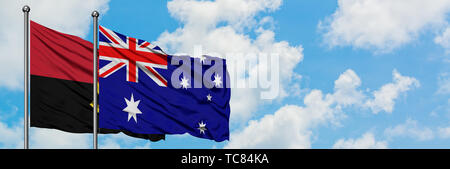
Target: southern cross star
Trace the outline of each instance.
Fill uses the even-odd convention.
[[[123,111],[128,112],[128,123],[132,116],[135,121],[137,124],[137,119],[136,115],[138,114],[142,114],[142,113],[138,108],[138,106],[140,102],[140,100],[134,101],[134,98],[132,93],[131,95],[131,99],[129,100],[125,98],[124,98],[126,102],[127,106],[127,107],[123,109]]]
[[[208,101],[212,101],[212,96],[209,94],[206,96]]]
[[[189,81],[188,83],[189,79],[188,79],[183,76],[182,80],[181,78],[181,83],[180,84],[182,87],[183,88],[187,89],[189,85]]]
[[[221,78],[217,73],[214,77],[214,81],[213,81],[215,86],[218,87],[220,87],[222,83]]]
[[[205,134],[206,129],[207,131],[206,127],[206,123],[203,123],[203,121],[197,124],[199,125],[198,129],[200,130],[200,134]]]

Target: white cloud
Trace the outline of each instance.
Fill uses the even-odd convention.
[[[58,130],[52,129],[38,128],[30,128],[30,133],[29,137],[30,141],[29,146],[34,149],[38,148],[39,149],[85,149],[92,148],[92,134],[77,134],[65,132]]]
[[[355,90],[361,85],[361,81],[360,79],[353,70],[349,69],[342,74],[340,76],[335,82],[335,92],[333,95],[333,97],[337,103],[341,105],[345,105],[360,104],[365,97],[361,90]]]
[[[117,133],[119,134],[111,134],[103,135],[99,136],[99,148],[102,149],[121,149],[125,148],[130,149],[150,149],[151,142],[148,140],[146,140],[138,138],[131,137],[127,135],[122,133]]]
[[[319,126],[329,124],[339,126],[341,119],[347,117],[343,110],[351,106],[360,107],[364,107],[368,105],[378,112],[382,110],[392,112],[393,106],[395,105],[394,100],[398,97],[399,93],[408,91],[412,85],[417,86],[419,82],[413,78],[402,76],[395,70],[393,72],[393,78],[394,82],[383,85],[380,90],[374,92],[374,99],[368,99],[359,88],[362,82],[353,70],[349,69],[340,75],[338,79],[334,82],[334,89],[333,93],[323,95],[321,90],[312,90],[304,97],[304,106],[290,105],[286,105],[282,107],[273,114],[269,114],[257,120],[252,120],[243,129],[232,132],[230,137],[230,141],[224,148],[311,148],[311,139],[314,135],[313,130]],[[342,139],[335,144],[335,148],[350,148],[350,146],[358,147],[377,148],[386,148],[388,144],[384,141],[376,141],[370,133],[362,136],[361,138],[348,140]],[[422,134],[426,137],[426,130],[423,134],[418,130],[406,130],[417,135]],[[398,132],[386,132],[393,135]],[[401,130],[401,126],[399,128],[392,131]]]
[[[293,105],[285,105],[272,115],[266,115],[262,118],[258,120],[253,120],[249,122],[248,126],[242,130],[231,134],[230,141],[224,148],[311,148],[311,141],[312,132],[309,130],[312,124],[317,122],[324,118],[325,114],[330,114],[331,110],[328,106],[329,103],[325,103],[322,99],[322,92],[314,89],[305,99],[305,103],[307,99],[317,101],[317,103],[323,105],[316,105],[314,106],[320,110],[314,110],[311,112],[313,108],[306,108]],[[313,113],[318,113],[314,117]]]
[[[91,149],[92,147],[93,138],[92,134],[82,134],[70,133],[54,129],[38,128],[33,127],[29,129],[29,145],[31,149]],[[98,145],[100,149],[118,149],[122,148],[141,149],[150,149],[151,142],[147,140],[130,137],[122,133],[118,134],[99,134],[98,137],[99,143]],[[23,134],[23,119],[19,119],[18,122],[12,125],[0,121],[0,142],[0,148],[4,148],[11,149],[11,148],[22,149],[24,145],[23,142],[24,139]]]
[[[254,17],[258,12],[271,11],[278,9],[282,2],[282,0],[223,0],[207,1],[185,0],[175,0],[168,2],[168,10],[172,16],[190,26],[196,25],[200,28],[214,28],[218,22],[228,22],[230,25],[242,28],[242,26],[248,26],[255,23]]]
[[[365,106],[371,109],[373,113],[377,114],[378,112],[383,111],[390,113],[393,111],[393,108],[395,104],[395,99],[397,99],[400,94],[405,92],[415,87],[419,87],[420,85],[419,81],[416,79],[412,77],[402,76],[398,71],[394,69],[392,75],[393,73],[393,82],[382,86],[379,90],[373,92],[374,99],[370,99],[365,102]]]
[[[448,73],[442,73],[438,78],[438,88],[437,93],[440,94],[450,94],[450,74]]]
[[[29,128],[29,144],[30,148],[41,148],[45,149],[62,148],[67,148],[71,149],[76,148],[91,148],[92,143],[91,142],[92,138],[92,134],[74,134],[52,129],[37,128]],[[23,119],[18,119],[15,123],[10,124],[0,121],[0,148],[6,148],[10,149],[13,148],[22,149],[24,145],[24,141]]]
[[[349,138],[351,139],[339,139],[333,146],[333,148],[338,149],[384,149],[388,148],[388,144],[387,141],[377,141],[374,136],[373,133],[367,132],[359,138],[355,139]]]
[[[224,148],[311,148],[311,143],[312,129],[320,125],[327,124],[338,124],[340,119],[345,116],[340,109],[358,103],[357,98],[363,97],[357,89],[361,83],[359,77],[350,69],[340,75],[335,82],[335,88],[334,93],[323,95],[321,90],[313,90],[304,97],[304,106],[288,105],[282,107],[273,114],[268,114],[258,120],[251,120],[245,128],[239,131],[233,132],[230,137],[230,141]]]
[[[446,0],[430,0],[426,1],[420,0],[351,0],[338,0],[338,7],[334,14],[333,14],[323,21],[319,23],[319,29],[325,30],[324,39],[327,44],[332,47],[339,46],[353,46],[357,48],[369,49],[373,49],[379,52],[386,52],[399,47],[412,41],[417,38],[420,33],[427,29],[446,26],[447,22],[446,17],[450,10],[450,1]],[[441,43],[446,43],[442,39]]]
[[[0,55],[0,83],[0,87],[6,87],[10,89],[23,89],[23,14],[22,9],[23,5],[27,4],[31,7],[30,15],[30,19],[51,28],[62,32],[84,37],[86,36],[90,28],[91,22],[91,13],[93,10],[97,10],[103,15],[108,9],[108,0],[89,1],[79,0],[62,1],[56,0],[42,0],[38,1],[22,0],[17,1],[0,1],[0,22],[5,24],[0,24],[0,51],[3,51]]]
[[[394,127],[390,127],[385,130],[385,134],[388,138],[401,137],[407,137],[422,141],[430,140],[434,138],[434,134],[433,130],[427,127],[422,127],[418,126],[417,121],[411,119],[407,119],[405,123],[401,124],[398,125]]]
[[[52,149],[56,148],[60,149],[62,148],[75,149],[79,148],[84,149],[91,149],[93,144],[93,134],[81,134],[64,132],[59,130],[52,129],[38,128],[30,128],[30,148],[37,148]],[[103,149],[124,149],[122,148],[131,149],[149,149],[151,144],[150,141],[138,138],[131,137],[122,133],[116,134],[98,134],[98,148]],[[23,128],[19,128],[21,129],[20,136],[22,135]],[[23,142],[21,142],[20,149],[23,145]],[[23,140],[23,136],[19,139]]]
[[[450,53],[450,27],[447,27],[443,32],[442,34],[437,36],[438,37],[435,37],[434,41],[435,43],[441,45],[445,50],[446,48],[446,53]]]
[[[450,138],[450,127],[441,127],[437,129],[439,130],[438,131],[439,137],[446,139]]]
[[[177,28],[174,32],[166,32],[162,33],[155,43],[165,49],[170,53],[186,53],[194,56],[194,46],[201,45],[203,50],[203,54],[210,54],[216,56],[222,57],[229,54],[240,54],[278,53],[280,57],[280,65],[283,65],[279,72],[281,85],[279,99],[286,97],[290,87],[289,83],[293,74],[293,70],[298,63],[302,61],[303,57],[303,49],[301,45],[295,46],[290,45],[287,41],[276,41],[274,32],[270,29],[264,29],[265,25],[273,23],[272,18],[266,16],[259,20],[255,16],[259,14],[265,13],[277,10],[281,6],[282,0],[226,0],[206,1],[184,0],[168,1],[168,9],[170,14],[183,23],[182,27]],[[260,99],[260,92],[263,90],[259,88],[247,89],[232,89],[231,108],[233,113],[231,115],[232,122],[244,122],[252,117],[252,112],[256,111],[259,105],[266,101]],[[238,71],[237,74],[230,73],[231,79],[238,79],[236,83],[242,84],[260,74],[266,73],[270,71],[265,65],[257,64],[245,70]],[[236,65],[228,61],[227,65],[229,69]],[[248,60],[255,60],[258,56],[248,56]],[[251,32],[255,33],[255,38],[248,36]]]
[[[23,127],[22,127],[19,125],[10,126],[7,124],[0,121],[0,136],[1,134],[0,141],[0,148],[23,148]]]

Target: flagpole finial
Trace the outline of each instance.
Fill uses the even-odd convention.
[[[23,6],[22,11],[25,12],[29,12],[30,11],[30,7],[28,5],[24,5],[26,6]]]
[[[99,12],[97,11],[93,11],[92,13],[92,17],[98,17],[99,16]]]

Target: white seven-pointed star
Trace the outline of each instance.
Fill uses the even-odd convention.
[[[203,121],[200,123],[198,123],[199,127],[197,128],[200,130],[200,134],[205,134],[206,129],[207,131],[206,127],[206,123],[203,123]]]
[[[183,88],[187,89],[189,85],[188,81],[190,80],[188,79],[183,76],[183,79],[182,77],[180,85],[182,85],[182,89]]]
[[[207,100],[210,101],[212,101],[212,97],[209,93],[207,96]]]
[[[221,83],[222,84],[221,78],[217,73],[214,77],[214,81],[213,81],[216,87],[220,87]]]
[[[136,115],[138,114],[142,114],[142,113],[138,108],[138,106],[140,102],[140,100],[134,101],[134,98],[132,93],[131,95],[131,99],[129,100],[125,98],[124,98],[126,102],[127,106],[127,107],[123,109],[123,111],[128,112],[128,122],[132,116],[137,124],[137,119]]]

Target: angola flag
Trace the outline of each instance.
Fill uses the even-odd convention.
[[[92,104],[93,74],[93,44],[76,36],[61,33],[43,26],[30,20],[30,113],[31,127],[51,128],[73,133],[93,133],[93,118],[92,114],[93,110]],[[157,141],[165,138],[164,134],[139,134],[126,131],[103,129],[99,128],[99,133],[116,133],[123,132],[128,135],[153,141]]]

